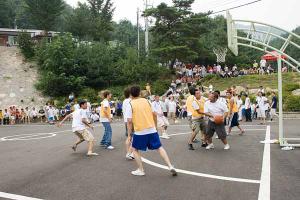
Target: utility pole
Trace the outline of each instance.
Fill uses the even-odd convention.
[[[149,48],[149,29],[148,18],[149,17],[145,16],[145,50],[146,56],[148,56]],[[145,10],[149,9],[148,8],[148,0],[145,0],[146,4],[145,2]]]
[[[140,53],[140,34],[139,27],[140,29],[139,20],[139,8],[137,8],[137,45],[138,57],[139,59]]]

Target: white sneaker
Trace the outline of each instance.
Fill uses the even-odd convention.
[[[206,147],[206,150],[214,149],[214,144],[212,142],[210,145],[209,143]]]
[[[88,155],[86,156],[98,156],[99,154],[91,152],[86,154]]]
[[[111,146],[106,147],[106,149],[111,150],[115,149],[114,148],[114,147],[110,145]]]
[[[126,159],[130,160],[134,160],[134,157],[132,153],[128,153],[127,155],[126,153]]]
[[[161,138],[166,139],[170,139],[170,137],[167,133],[163,133],[161,137]]]
[[[215,138],[218,139],[219,139],[218,135],[216,135]]]
[[[137,169],[137,170],[131,172],[132,175],[139,176],[144,176],[145,174],[145,172],[140,170],[141,169]]]
[[[230,149],[230,145],[228,144],[227,143],[224,147],[224,150],[229,150]]]

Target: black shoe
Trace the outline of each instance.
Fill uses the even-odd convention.
[[[72,148],[74,152],[76,152],[77,146],[78,145],[74,145],[70,148]]]
[[[209,145],[206,143],[202,143],[201,147],[205,147]]]
[[[188,147],[189,145],[189,150],[195,150],[193,146],[193,144],[189,144]]]

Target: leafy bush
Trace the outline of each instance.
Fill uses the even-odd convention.
[[[83,88],[78,97],[78,99],[86,99],[91,102],[97,102],[98,98],[98,93],[95,89],[89,88]]]
[[[26,32],[21,32],[23,33],[20,33],[17,39],[19,47],[20,48],[22,53],[26,59],[30,59],[34,57],[35,53],[34,44],[30,35]]]
[[[284,107],[285,111],[299,112],[300,110],[300,96],[288,95],[284,100]]]
[[[209,74],[205,76],[201,81],[205,82],[206,81],[210,81],[214,79],[218,79],[221,77],[215,74]]]
[[[158,80],[154,82],[153,81],[152,88],[152,94],[163,95],[168,89],[170,85],[171,81],[171,80],[166,79],[164,80]]]
[[[283,91],[284,90],[286,92],[291,92],[295,90],[300,88],[300,84],[296,83],[291,83],[284,85]]]

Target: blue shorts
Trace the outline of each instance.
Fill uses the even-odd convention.
[[[54,117],[50,117],[49,116],[48,121],[54,121]]]
[[[158,149],[162,146],[160,140],[158,133],[156,132],[157,133],[153,133],[145,135],[133,135],[132,147],[137,150],[139,150],[146,151],[148,147],[149,150],[154,150]]]

